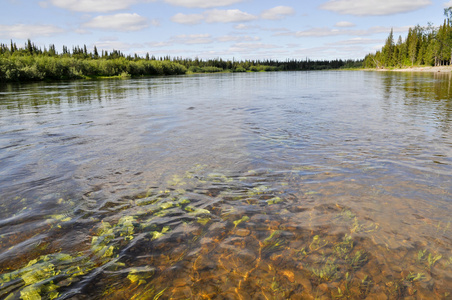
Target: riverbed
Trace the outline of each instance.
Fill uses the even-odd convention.
[[[450,73],[406,73],[350,71],[234,73],[149,78],[47,83],[9,84],[0,87],[0,298],[13,299],[319,299],[343,298],[362,299],[448,299],[452,293],[452,127],[452,78]]]

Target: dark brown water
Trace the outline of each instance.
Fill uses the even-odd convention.
[[[0,299],[407,299],[450,299],[452,292],[452,76],[448,74],[402,74],[367,72],[279,72],[188,76],[141,79],[7,85],[0,88]]]

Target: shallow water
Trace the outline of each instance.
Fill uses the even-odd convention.
[[[449,299],[452,293],[452,196],[452,78],[450,74],[413,74],[362,72],[279,72],[273,73],[221,74],[122,80],[84,81],[0,86],[0,298],[22,299],[171,299],[329,299],[333,298],[372,299]]]

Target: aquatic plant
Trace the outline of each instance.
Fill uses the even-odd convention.
[[[333,278],[337,273],[338,269],[338,265],[333,262],[328,260],[325,264],[321,265],[322,266],[318,268],[312,267],[311,270],[313,274],[314,275],[320,279],[320,280],[327,281]]]
[[[434,264],[442,258],[442,255],[440,254],[433,256],[430,252],[427,258],[428,266],[429,268],[433,267]]]
[[[235,221],[233,221],[234,227],[235,228],[240,224],[243,222],[245,222],[249,220],[249,217],[248,216],[244,216],[240,219]]]
[[[425,250],[419,250],[416,261],[419,263],[426,262],[429,269],[433,267],[436,263],[438,261],[442,258],[442,255],[441,254],[433,255],[430,251],[427,256],[427,249],[423,249]]]
[[[279,197],[274,197],[266,201],[269,204],[267,205],[277,204],[281,202],[283,202],[283,200]]]
[[[424,259],[427,249],[423,249],[425,250],[419,250],[419,252],[417,254],[417,262],[419,263]]]
[[[312,253],[313,252],[317,251],[323,248],[328,245],[329,242],[327,240],[323,239],[323,240],[317,235],[315,236],[314,236],[310,245],[309,244],[309,249]]]
[[[95,265],[88,257],[81,255],[74,257],[70,255],[61,253],[42,256],[29,262],[26,266],[13,272],[0,275],[0,296],[7,296],[6,299],[11,299],[18,298],[19,294],[21,299],[40,299],[43,297],[50,299],[54,299],[58,297],[58,289],[62,287],[70,285],[77,277],[84,275],[91,271]]]
[[[425,274],[421,273],[413,274],[411,272],[407,275],[406,280],[409,281],[413,282],[417,281],[421,281],[421,280],[425,279]]]
[[[276,251],[282,250],[286,244],[284,240],[280,238],[279,237],[281,233],[280,231],[273,231],[270,235],[262,241],[261,245],[261,249],[262,253],[272,253]]]

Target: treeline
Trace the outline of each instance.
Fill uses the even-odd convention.
[[[452,48],[452,26],[450,18],[446,18],[442,26],[436,27],[431,24],[427,26],[422,27],[418,24],[415,28],[410,28],[408,34],[404,39],[400,36],[395,44],[394,40],[392,29],[382,49],[374,54],[368,54],[364,60],[364,67],[371,68],[379,68],[396,67],[400,68],[408,66],[420,65],[435,66],[448,65],[452,64],[452,58],[451,54]],[[445,15],[450,17],[451,8],[445,10]]]
[[[126,55],[120,51],[114,50],[110,52],[98,49],[94,47],[93,51],[88,51],[87,46],[80,47],[76,46],[71,49],[63,45],[63,52],[58,53],[54,45],[42,48],[36,45],[29,39],[23,47],[19,47],[12,41],[8,44],[0,44],[0,82],[8,82],[75,79],[118,76],[126,77],[133,76],[152,76],[185,74],[189,72],[196,73],[231,72],[245,72],[307,70],[318,70],[362,67],[362,61],[348,60],[317,61],[305,60],[288,60],[283,62],[274,60],[249,60],[241,61],[217,59],[211,59],[207,60],[176,57],[157,57],[146,54],[145,58],[137,55]]]

